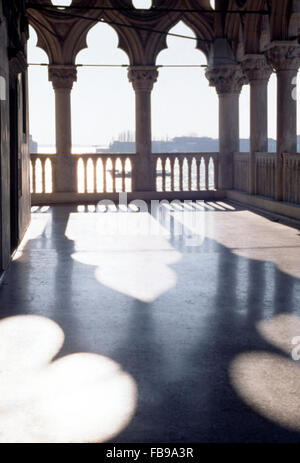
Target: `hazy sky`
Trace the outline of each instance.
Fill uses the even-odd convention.
[[[78,79],[72,90],[72,132],[74,145],[106,145],[120,133],[127,130],[134,131],[134,92],[131,85],[128,81],[126,68],[78,68]],[[159,77],[152,93],[152,117],[153,137],[160,138],[188,135],[206,136],[218,138],[218,99],[215,89],[210,87],[204,73],[204,68],[162,68],[159,72]],[[39,144],[55,144],[54,123],[54,95],[52,84],[48,82],[47,68],[34,66],[29,68],[30,114],[30,132]],[[78,54],[76,63],[101,64],[128,64],[128,57],[123,51],[117,48],[118,42],[117,34],[109,25],[99,24],[92,28],[88,35],[88,48]],[[180,38],[168,37],[168,48],[160,53],[156,64],[207,64],[204,54],[195,49],[195,41]],[[244,86],[240,98],[240,138],[249,138],[249,86]],[[276,78],[273,74],[269,83],[269,137],[276,138]],[[30,63],[48,62],[46,54],[36,46],[36,34],[31,27],[28,51]],[[180,23],[170,31],[182,34],[193,36],[193,32],[182,23]]]

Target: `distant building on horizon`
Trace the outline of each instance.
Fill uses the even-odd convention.
[[[169,140],[152,140],[152,149],[153,153],[159,153],[198,152],[219,152],[219,140],[207,137],[195,137],[183,136],[181,137],[175,137]],[[135,141],[120,140],[116,140],[110,143],[109,148],[105,149],[101,148],[96,148],[97,153],[135,153]],[[241,138],[240,141],[240,152],[250,152],[250,140]],[[276,140],[269,138],[268,141],[268,152],[276,152],[277,147]],[[300,149],[300,135],[298,135],[298,152]]]
[[[206,152],[219,152],[219,140],[208,137],[183,136],[181,137],[174,137],[173,139],[157,140],[152,140],[152,152],[155,153],[185,153],[193,152],[197,153]],[[73,145],[73,152],[80,153],[86,153],[91,152],[100,154],[111,153],[135,153],[135,142],[129,136],[127,139],[115,140],[110,143],[108,148],[102,145],[95,145],[91,146],[83,145]],[[55,145],[50,146],[46,145],[38,145],[38,143],[33,140],[32,135],[30,135],[30,151],[31,153],[46,152],[55,152]],[[250,152],[250,139],[240,138],[240,152]],[[268,152],[276,152],[277,149],[276,140],[269,138],[268,141]],[[297,152],[300,152],[300,134],[297,137]]]

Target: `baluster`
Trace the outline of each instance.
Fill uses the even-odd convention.
[[[85,158],[83,158],[83,164],[84,180],[84,193],[87,193],[87,161],[89,161]]]
[[[264,157],[262,160],[262,167],[263,165],[262,172],[261,181],[262,195],[265,196],[266,196],[266,186],[267,170],[266,161]]]
[[[162,166],[162,191],[166,191],[166,158],[162,156],[161,160]]]
[[[178,191],[179,189],[179,168],[180,170],[178,156],[175,156],[174,161],[174,191]]]
[[[261,178],[262,182],[262,192],[263,196],[266,196],[266,179],[265,181],[267,174],[267,170],[266,161],[267,160],[263,159],[263,168],[262,172],[263,174]]]
[[[113,192],[116,192],[116,160],[114,157],[112,160],[112,188]]]
[[[244,176],[245,162],[242,158],[240,164],[241,167],[240,168],[241,175],[240,178],[241,187],[241,191],[245,191],[245,180]]]
[[[289,159],[285,158],[284,159],[283,167],[286,173],[284,181],[286,186],[285,189],[286,192],[284,200],[285,199],[288,203],[290,200],[290,170]]]
[[[261,195],[264,196],[265,196],[265,181],[266,175],[265,160],[266,159],[262,158],[261,163]]]
[[[259,158],[258,157],[257,164],[257,194],[261,195],[260,194],[260,177],[261,179],[260,171],[260,167],[261,163]]]
[[[268,187],[268,197],[272,197],[272,189],[271,185],[272,181],[272,160],[269,156],[268,159],[268,177],[267,181]]]
[[[260,159],[256,158],[256,163],[255,167],[256,171],[255,179],[256,177],[255,186],[255,193],[256,195],[259,194],[259,160]]]
[[[214,186],[217,191],[218,188],[218,171],[219,163],[218,165],[219,160],[218,157],[214,157],[213,159],[214,167]]]
[[[128,191],[135,191],[134,176],[135,171],[136,173],[136,158],[135,156],[131,156],[131,157],[127,159],[129,159],[130,173],[130,181],[128,182],[130,186],[130,190]]]
[[[199,160],[199,158],[196,159],[197,173],[197,187],[196,185],[197,191],[200,191],[200,170],[201,156]]]
[[[33,193],[36,193],[36,159],[33,159],[32,162],[32,183]]]
[[[79,170],[80,162],[79,164],[80,159],[79,157],[76,162],[76,180],[77,178],[76,187],[78,193],[79,191],[79,184],[80,174]],[[54,169],[57,169],[57,159],[55,156],[54,161]],[[57,177],[54,171],[54,178],[58,178]],[[54,184],[55,186],[55,183]]]
[[[288,179],[287,164],[287,160],[284,156],[283,158],[282,174],[283,180],[283,200],[286,201],[288,200]]]
[[[171,173],[170,180],[170,187],[171,191],[174,191],[174,175],[175,175],[174,171],[174,167],[175,161],[173,157],[171,157],[170,162]]]
[[[49,169],[50,175],[49,173],[50,187],[50,191],[52,194],[53,190],[53,162],[51,158],[49,158]],[[75,176],[76,174],[76,169],[75,171]]]
[[[283,163],[283,173],[284,181],[283,179],[284,185],[284,199],[285,201],[289,201],[289,175],[288,168],[289,170],[288,161],[286,158],[284,158]]]
[[[205,189],[208,190],[209,190],[209,158],[207,157],[204,158],[205,166]]]
[[[242,158],[239,162],[239,187],[242,192],[244,187],[243,174],[243,163]]]
[[[271,164],[271,198],[274,198],[275,192],[275,169],[274,160],[272,157]]]
[[[267,168],[266,177],[266,191],[267,189],[266,193],[267,198],[268,197],[270,196],[269,179],[269,173],[270,169],[269,158],[267,158],[266,163],[266,170]]]
[[[266,196],[266,180],[267,172],[266,159],[263,159],[263,167],[261,179],[262,193],[263,196]]]
[[[97,193],[97,158],[92,158],[93,166],[93,189],[94,193]]]
[[[266,169],[265,186],[265,196],[269,197],[270,196],[269,181],[269,159],[266,159]]]
[[[260,175],[260,193],[263,197],[264,195],[264,187],[265,169],[265,165],[263,157],[261,160]]]
[[[126,191],[125,180],[125,164],[126,160],[125,158],[121,158],[121,164],[122,168],[121,166],[122,172],[122,192],[125,192]]]
[[[271,181],[272,175],[272,161],[270,157],[269,156],[267,161],[268,163],[267,185],[268,191],[268,197],[271,197],[272,195]]]
[[[108,158],[104,158],[106,159],[103,159],[103,192],[107,192],[107,164]]]
[[[188,165],[188,191],[191,191],[192,189],[192,160],[189,156],[187,159]]]
[[[259,181],[260,177],[259,172],[259,167],[260,163],[259,162],[259,158],[257,158],[256,161],[256,192],[255,192],[258,196],[259,192]]]
[[[257,194],[261,195],[260,194],[260,187],[261,171],[261,162],[259,158],[258,157],[257,166]]]
[[[183,191],[183,163],[184,159],[180,156],[178,159],[179,163],[179,190],[182,191]]]
[[[42,176],[42,193],[45,193],[46,191],[46,174],[45,170],[47,169],[45,169],[46,159],[44,158],[41,159]]]
[[[272,199],[273,195],[273,160],[270,156],[270,178],[269,183],[270,191],[270,195],[269,195]]]
[[[241,191],[245,191],[245,181],[244,174],[245,162],[242,158],[240,164],[240,177]]]

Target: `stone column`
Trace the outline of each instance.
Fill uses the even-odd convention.
[[[56,154],[54,182],[54,192],[77,192],[76,169],[75,160],[71,155],[72,142],[71,119],[71,91],[74,83],[77,79],[77,72],[75,66],[65,66],[49,65],[49,80],[52,82],[55,94],[55,121],[56,143]]]
[[[266,56],[269,63],[275,70],[277,77],[277,152],[276,187],[276,200],[283,200],[283,164],[282,153],[296,153],[297,149],[297,103],[294,97],[295,85],[297,75],[300,64],[300,45],[295,43],[287,42],[273,42],[266,52]]]
[[[239,97],[243,84],[247,82],[240,66],[235,64],[229,65],[225,65],[211,66],[207,67],[206,76],[211,86],[215,86],[219,97],[219,171],[218,188],[226,190],[233,188],[233,152],[239,152]]]
[[[243,70],[250,83],[250,158],[249,181],[249,194],[256,194],[255,155],[256,152],[268,152],[268,82],[273,69],[267,64],[265,55],[246,55],[242,63]]]
[[[129,80],[132,84],[135,91],[136,105],[136,149],[137,157],[134,168],[135,168],[133,179],[134,179],[133,189],[136,191],[151,191],[155,190],[155,186],[154,163],[152,157],[151,119],[151,93],[154,83],[157,81],[158,73],[156,66],[130,66],[128,69],[128,76]]]

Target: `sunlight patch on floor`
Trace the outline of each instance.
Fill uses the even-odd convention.
[[[51,362],[53,356],[59,352],[64,340],[64,335],[60,327],[53,321],[45,317],[25,315],[7,318],[0,322],[0,442],[6,443],[13,442],[37,443],[42,442],[103,442],[115,436],[129,423],[135,411],[137,396],[137,388],[134,380],[129,374],[122,370],[121,366],[109,358],[99,355],[87,353],[75,353]]]
[[[239,395],[250,407],[263,416],[279,425],[295,431],[300,431],[300,366],[297,361],[293,360],[292,353],[295,346],[295,339],[298,343],[298,354],[300,341],[300,316],[288,314],[282,314],[257,323],[257,329],[261,336],[266,339],[269,343],[282,350],[282,355],[263,351],[246,352],[237,356],[231,364],[229,371],[232,385]]]
[[[100,253],[78,252],[71,255],[73,259],[83,264],[96,266],[95,275],[96,279],[102,284],[118,292],[143,302],[152,302],[167,291],[176,286],[177,280],[176,272],[168,266],[177,263],[181,258],[181,254],[176,251],[146,252],[136,250],[133,252],[119,252],[116,258],[113,253]]]

